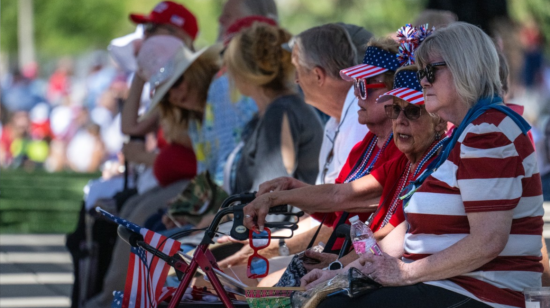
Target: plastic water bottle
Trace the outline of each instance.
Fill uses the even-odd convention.
[[[350,233],[352,241],[355,251],[358,255],[362,255],[367,253],[371,253],[377,255],[382,255],[381,249],[379,247],[374,237],[372,230],[365,224],[359,220],[359,216],[355,216],[350,218],[349,220],[351,224]]]

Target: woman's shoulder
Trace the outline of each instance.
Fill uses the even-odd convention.
[[[300,108],[303,106],[307,106],[302,98],[297,94],[291,93],[293,94],[288,94],[280,96],[273,101],[271,105],[270,103],[270,108]]]
[[[476,139],[483,138],[486,140],[493,140],[501,138],[505,138],[512,142],[519,136],[523,134],[520,128],[511,118],[501,111],[494,109],[489,109],[468,125],[458,140],[461,142],[467,139]]]
[[[281,96],[276,99],[271,103],[266,111],[266,116],[268,113],[273,114],[277,114],[281,115],[286,114],[288,115],[290,121],[298,120],[303,121],[310,118],[314,118],[319,121],[319,119],[314,109],[310,106],[306,104],[302,97],[296,94],[289,94]]]

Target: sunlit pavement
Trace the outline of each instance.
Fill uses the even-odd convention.
[[[0,235],[0,308],[65,307],[70,307],[70,297],[73,281],[71,257],[64,247],[65,235]],[[545,203],[544,234],[547,244],[550,248],[550,202]]]
[[[27,308],[36,307],[70,307],[71,302],[70,298],[73,280],[71,258],[64,245],[65,241],[65,235],[0,235],[0,307],[5,308],[23,307]]]

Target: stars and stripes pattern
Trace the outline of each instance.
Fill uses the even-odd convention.
[[[157,306],[163,298],[167,297],[172,294],[166,294],[167,291],[163,292],[163,287],[167,277],[169,266],[166,262],[140,247],[132,247],[128,268],[125,288],[121,301],[117,292],[112,307],[132,308],[137,307],[153,308]],[[180,249],[180,242],[174,240],[166,237],[111,214],[101,209],[97,209],[102,215],[118,224],[123,226],[134,232],[142,235],[144,242],[157,249],[167,255],[172,256]],[[114,305],[120,301],[120,306],[114,306]]]
[[[423,95],[422,88],[416,76],[416,71],[405,70],[401,70],[395,75],[394,80],[394,88],[391,90],[381,95],[377,100],[377,102],[381,103],[386,101],[393,96],[404,100],[410,103],[419,105],[424,104],[424,99]]]
[[[396,71],[400,66],[400,65],[395,53],[390,52],[374,46],[368,46],[365,54],[363,64],[357,65],[340,71],[340,75],[344,80],[351,81],[362,78],[369,78],[383,73],[387,71]]]

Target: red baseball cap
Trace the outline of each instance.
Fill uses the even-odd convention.
[[[182,29],[184,31],[185,31],[194,41],[198,33],[198,27],[197,20],[194,14],[190,12],[187,8],[180,4],[170,1],[162,1],[156,5],[152,12],[148,15],[138,14],[130,14],[130,18],[134,23],[141,24],[145,23],[164,24],[170,24]]]

